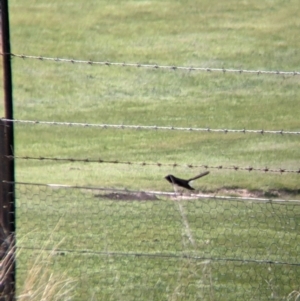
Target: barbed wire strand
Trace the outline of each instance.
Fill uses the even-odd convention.
[[[246,134],[246,133],[269,134],[285,135],[284,134],[300,135],[300,131],[271,130],[263,130],[265,129],[257,130],[235,129],[214,129],[208,128],[186,127],[164,126],[158,126],[154,125],[148,126],[142,125],[104,124],[79,123],[73,122],[42,121],[34,120],[7,119],[2,118],[1,120],[7,122],[21,123],[28,124],[40,125],[61,126],[67,126],[71,127],[75,126],[86,127],[92,127],[104,129],[123,129],[146,130],[164,130],[177,131],[200,132],[209,132],[226,133],[224,134],[231,133],[241,133]]]
[[[194,71],[207,72],[216,72],[229,73],[250,74],[254,74],[261,75],[259,74],[276,75],[290,75],[294,76],[296,75],[300,75],[299,71],[260,70],[235,69],[233,68],[219,68],[197,67],[193,67],[165,65],[151,64],[132,63],[120,62],[98,61],[86,60],[59,58],[29,55],[23,55],[10,53],[11,58],[12,57],[26,59],[32,59],[42,61],[51,61],[64,63],[96,65],[107,66],[114,66],[129,67],[157,69],[178,70]],[[2,52],[1,55],[5,55]]]
[[[35,186],[48,187],[54,189],[77,189],[95,191],[111,192],[130,195],[138,195],[142,194],[156,196],[163,196],[175,199],[177,200],[179,197],[181,200],[202,199],[219,199],[225,201],[233,201],[250,202],[267,203],[279,205],[284,205],[289,204],[296,205],[300,205],[300,200],[269,199],[269,198],[244,197],[228,196],[223,196],[216,193],[214,195],[198,193],[187,195],[178,195],[178,193],[172,192],[156,191],[136,190],[124,189],[108,187],[99,187],[76,185],[40,183],[18,182],[12,182],[3,180],[2,183],[12,185],[18,185]],[[153,199],[149,201],[154,201]]]
[[[269,260],[243,259],[235,258],[227,258],[207,257],[197,256],[186,254],[159,253],[155,253],[129,252],[121,252],[101,251],[85,250],[63,249],[41,248],[32,247],[19,245],[18,247],[19,249],[36,250],[40,251],[40,250],[52,252],[54,254],[61,255],[65,255],[69,253],[87,254],[105,256],[127,256],[142,257],[175,258],[196,260],[207,261],[226,261],[235,262],[250,263],[282,265],[300,266],[300,263],[294,263],[277,261]]]
[[[300,168],[297,170],[290,170],[285,168],[275,169],[270,168],[266,167],[262,168],[257,168],[249,166],[250,167],[230,166],[225,166],[221,165],[215,166],[205,165],[185,164],[171,163],[149,162],[137,162],[114,160],[95,159],[87,158],[80,159],[78,158],[65,158],[51,157],[47,157],[39,156],[41,157],[19,156],[3,156],[11,160],[14,159],[28,160],[49,161],[55,161],[60,162],[58,161],[75,162],[94,163],[117,164],[134,165],[145,166],[168,167],[183,167],[192,169],[195,168],[200,168],[211,169],[224,170],[247,171],[249,172],[254,171],[268,173],[268,172],[273,173],[291,173],[300,174]]]

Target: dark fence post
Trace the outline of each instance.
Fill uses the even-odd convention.
[[[12,231],[12,226],[14,214],[14,205],[13,201],[14,195],[12,190],[15,185],[11,184],[5,183],[8,179],[9,172],[8,171],[10,161],[7,157],[6,149],[7,139],[7,130],[8,126],[0,118],[0,301],[9,301],[14,300],[15,294],[15,248],[14,231]]]
[[[0,125],[0,199],[0,256],[1,267],[0,274],[0,301],[10,301],[15,299],[15,293],[16,289],[15,280],[15,194],[14,183],[15,179],[14,170],[14,123],[1,120]],[[12,78],[9,22],[8,0],[0,0],[1,18],[1,34],[3,65],[3,77],[4,99],[5,118],[13,121]]]

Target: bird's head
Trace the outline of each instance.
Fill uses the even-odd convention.
[[[173,179],[172,181],[173,175],[168,175],[164,178],[171,183],[173,183]]]

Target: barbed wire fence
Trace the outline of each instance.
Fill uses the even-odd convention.
[[[71,158],[49,157],[45,157],[15,156],[6,156],[6,158],[10,160],[17,159],[25,160],[46,161],[54,161],[58,162],[61,161],[70,162],[93,163],[115,164],[132,165],[145,166],[168,167],[174,167],[172,168],[181,167],[186,167],[190,169],[196,169],[200,168],[211,169],[223,170],[246,171],[250,172],[253,171],[268,173],[278,173],[282,174],[285,173],[289,173],[300,174],[300,169],[296,170],[291,170],[286,168],[274,169],[266,167],[244,167],[233,165],[235,166],[224,166],[222,165],[214,166],[202,164],[203,165],[191,164],[168,163],[152,162],[140,162],[113,160],[106,160],[99,158],[100,159],[84,158],[83,159],[77,158]]]
[[[3,185],[14,185],[16,193],[17,223],[34,230],[30,233],[21,227],[17,227],[18,248],[25,251],[18,258],[18,271],[22,282],[26,278],[27,262],[41,252],[51,254],[51,271],[61,272],[61,267],[66,267],[66,275],[76,280],[75,299],[146,300],[193,300],[288,299],[297,288],[300,275],[299,240],[300,201],[202,194],[181,195],[177,193],[109,187],[96,187],[61,184],[18,182],[3,181]],[[3,160],[44,161],[115,164],[163,167],[180,167],[268,173],[300,175],[300,169],[263,167],[173,163],[155,162],[137,162],[114,159],[59,157],[5,155]],[[194,128],[170,126],[106,124],[3,119],[4,124],[12,123],[66,127],[87,127],[103,129],[171,131],[235,134],[257,134],[283,136],[289,135],[298,136],[299,131],[261,129],[257,130],[246,129]],[[103,62],[25,55],[9,54],[14,58],[64,63],[122,67],[133,67],[150,69],[234,73],[242,74],[298,76],[300,72],[292,71],[269,71],[153,65],[133,63]]]
[[[83,64],[105,66],[128,67],[143,68],[173,70],[195,71],[206,72],[217,72],[228,73],[249,74],[253,74],[258,75],[262,74],[271,75],[277,75],[296,76],[300,75],[300,72],[296,71],[264,70],[235,69],[233,68],[217,68],[197,67],[189,66],[191,67],[181,66],[173,66],[154,64],[144,64],[136,63],[116,62],[102,61],[82,60],[76,59],[58,58],[29,55],[8,53],[12,58],[31,59],[42,61],[49,61],[61,63]],[[3,55],[3,53],[0,54]]]
[[[144,125],[130,125],[118,124],[120,125],[112,124],[92,124],[86,123],[64,122],[49,121],[27,120],[20,120],[16,119],[12,120],[2,118],[3,121],[16,123],[27,124],[41,125],[58,126],[64,126],[73,127],[73,126],[98,128],[107,129],[122,129],[145,130],[150,130],[161,131],[159,130],[168,131],[182,131],[197,132],[220,133],[241,133],[246,134],[250,133],[263,134],[297,135],[300,135],[300,131],[295,131],[275,130],[268,130],[260,129],[262,130],[242,129],[218,129],[204,128],[186,127],[164,126],[158,126],[154,125],[150,126]]]

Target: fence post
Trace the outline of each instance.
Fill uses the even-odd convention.
[[[7,125],[0,118],[0,301],[7,301],[14,300],[15,290],[15,250],[14,231],[12,231],[12,222],[13,224],[12,215],[14,206],[13,201],[14,196],[11,189],[14,185],[6,183],[7,179],[9,164],[9,160],[6,156],[6,148],[7,138],[6,131]]]
[[[14,123],[0,120],[0,206],[0,268],[0,301],[10,301],[15,300],[15,212],[15,192],[14,183],[15,179],[14,170]],[[12,120],[13,116],[12,80],[11,65],[10,35],[9,24],[8,0],[0,0],[1,18],[1,37],[2,47],[3,69],[4,108],[5,112],[5,118]]]

